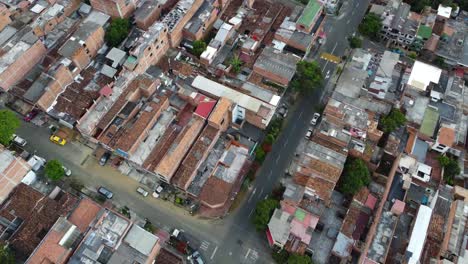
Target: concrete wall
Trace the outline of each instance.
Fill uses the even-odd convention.
[[[97,54],[97,51],[101,48],[104,43],[104,37],[105,33],[104,28],[100,27],[95,31],[93,32],[85,42],[86,47],[84,45],[78,49],[72,57],[72,60],[79,69],[81,70],[87,67],[87,66],[91,61]]]

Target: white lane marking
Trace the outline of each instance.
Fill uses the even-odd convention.
[[[301,115],[302,117],[303,111],[301,111],[299,117],[300,119]]]
[[[359,7],[359,1],[356,5],[356,7]]]
[[[249,248],[245,256],[245,260],[247,258],[250,253],[251,249]]]
[[[211,259],[213,259],[217,251],[218,247],[219,246],[216,246],[210,258]]]
[[[288,141],[288,138],[286,138],[285,143],[284,141],[283,147],[287,145]]]
[[[282,155],[277,155],[279,156],[276,158],[276,162],[277,164],[279,160],[281,156]]]
[[[271,179],[272,171],[270,170],[268,175],[267,178],[270,179]]]
[[[250,212],[248,216],[250,219],[250,217],[254,211],[255,209],[254,207]]]
[[[262,188],[259,194],[259,198],[261,196],[263,192],[263,188]]]
[[[205,251],[209,248],[210,242],[206,241],[203,241],[200,247],[201,249]]]
[[[257,188],[255,188],[252,193],[248,200],[249,203],[255,194],[256,190],[256,189]]]
[[[350,19],[348,19],[346,23],[347,24],[351,23],[350,22]]]

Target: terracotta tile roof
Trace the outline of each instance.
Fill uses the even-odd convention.
[[[97,128],[104,129],[106,128],[122,108],[126,104],[128,95],[132,93],[141,87],[147,87],[151,86],[155,81],[145,76],[140,75],[130,82],[126,88],[122,93],[117,100],[99,122],[97,125]]]
[[[348,153],[346,152],[344,147],[329,141],[330,137],[325,135],[321,133],[317,133],[312,137],[311,141],[323,146],[324,146],[334,151],[343,155],[347,155]]]
[[[181,131],[180,127],[176,125],[170,125],[166,130],[160,140],[156,147],[154,147],[150,154],[143,164],[143,167],[148,170],[153,171],[160,162],[170,147]]]
[[[13,159],[4,170],[0,172],[0,203],[7,199],[12,190],[20,183],[26,174],[30,171],[31,167],[26,161],[18,157],[14,157],[13,154],[6,150],[0,145],[0,154],[4,152],[5,157],[9,157]]]
[[[83,198],[80,202],[77,208],[73,212],[68,219],[71,223],[75,225],[79,228],[81,232],[85,232],[96,217],[102,208],[102,207],[88,198]]]
[[[201,201],[213,207],[224,204],[228,200],[233,184],[222,180],[214,176],[210,176],[203,187],[199,197]]]
[[[177,171],[172,180],[172,183],[182,189],[186,190],[188,184],[192,179],[191,175],[194,175],[197,169],[200,164],[205,158],[209,152],[216,141],[219,134],[219,130],[209,125],[207,125],[202,132],[186,157]]]
[[[232,103],[229,99],[222,97],[218,100],[218,101],[215,108],[212,112],[209,118],[209,121],[216,124],[220,125],[224,116],[227,111],[229,111],[232,105]]]
[[[333,189],[335,188],[335,184],[320,178],[310,177],[297,172],[294,177],[293,179],[295,183],[309,188],[310,189],[314,191],[316,196],[325,201],[329,201],[331,197]]]
[[[202,117],[202,118],[207,119],[211,112],[215,106],[217,101],[207,98],[208,100],[201,101],[197,107],[195,111],[195,114],[197,114]]]
[[[356,227],[356,222],[361,212],[359,207],[354,204],[351,204],[350,208],[349,208],[345,217],[340,231],[345,235],[350,238],[354,237],[353,236],[353,233]]]
[[[455,136],[455,130],[452,128],[444,126],[442,126],[439,130],[439,134],[437,140],[439,143],[452,148],[453,144],[454,146],[456,134]]]
[[[164,248],[162,248],[159,254],[156,259],[155,263],[158,264],[182,264],[184,263],[183,258],[171,252]]]
[[[142,135],[142,134],[148,127],[152,127],[157,120],[161,113],[161,111],[166,109],[169,102],[167,96],[156,97],[160,102],[151,101],[140,110],[140,115],[136,121],[132,125],[125,128],[123,132],[118,139],[114,147],[115,149],[119,149],[127,152],[135,145],[133,144],[139,143],[139,139]]]
[[[172,143],[165,155],[161,161],[156,167],[155,172],[165,177],[169,182],[173,175],[180,164],[182,160],[185,156],[201,131],[204,124],[204,120],[194,115],[189,123],[182,131]]]
[[[30,255],[50,229],[58,218],[60,216],[68,215],[76,205],[78,199],[67,192],[59,194],[55,200],[49,198],[44,196],[40,193],[25,184],[20,184],[13,192],[8,201],[4,203],[0,211],[0,215],[12,221],[15,216],[23,220],[19,228],[8,240],[10,244],[18,256],[26,257]]]
[[[368,196],[370,193],[369,189],[366,187],[364,187],[360,189],[359,192],[354,195],[353,200],[357,202],[362,205],[364,205],[366,201]]]
[[[366,200],[365,205],[367,207],[371,209],[372,210],[374,209],[377,202],[377,198],[371,194],[369,194]]]
[[[341,176],[342,168],[338,168],[328,163],[306,155],[303,156],[300,162],[300,166],[298,171],[303,174],[313,177],[319,177],[335,184]]]

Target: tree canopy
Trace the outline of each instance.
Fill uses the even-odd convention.
[[[382,26],[381,18],[377,15],[373,13],[368,13],[363,19],[360,24],[358,28],[359,32],[363,35],[375,40],[376,39],[378,39],[378,36]]]
[[[287,259],[287,264],[312,264],[312,260],[310,256],[304,255],[294,254],[290,254],[288,260]]]
[[[362,39],[358,37],[354,36],[356,37],[353,37],[349,38],[349,43],[351,48],[355,49],[356,48],[361,48],[362,46]]]
[[[297,63],[296,72],[294,77],[290,84],[293,89],[303,94],[309,93],[322,85],[323,78],[321,70],[319,66],[316,62],[301,61]]]
[[[459,166],[457,161],[455,159],[444,156],[440,155],[442,156],[437,157],[440,164],[444,169],[444,179],[449,185],[453,185],[454,178],[460,174],[461,170]]]
[[[411,12],[412,11],[419,13],[423,10],[425,6],[430,6],[435,9],[437,9],[439,5],[440,4],[454,8],[456,8],[456,6],[461,6],[459,7],[463,10],[468,11],[468,0],[405,0],[406,3],[410,4],[411,8]]]
[[[20,125],[20,121],[15,114],[15,113],[9,110],[0,110],[0,144],[7,145],[9,144],[11,140],[13,135],[16,131],[16,130]]]
[[[193,42],[193,46],[192,51],[195,56],[200,57],[201,54],[206,50],[207,46],[207,44],[202,40],[197,40]]]
[[[342,176],[340,187],[341,191],[346,194],[353,195],[359,191],[362,187],[368,185],[370,182],[370,173],[365,163],[362,159],[353,159],[348,161],[345,165],[344,172]]]
[[[54,160],[49,160],[46,164],[45,169],[45,173],[48,178],[55,181],[60,179],[65,175],[65,171],[61,163],[57,160],[53,159]]]
[[[117,18],[112,20],[106,32],[105,37],[106,42],[111,46],[114,47],[118,46],[128,35],[130,30],[130,23],[128,19]]]
[[[389,133],[396,130],[396,129],[400,127],[406,123],[406,118],[404,114],[398,109],[393,108],[388,115],[382,118],[381,121],[381,125],[383,129],[384,132]]]
[[[2,242],[1,244],[0,242],[0,263],[5,264],[15,264],[15,260],[13,252],[11,251],[7,245]]]
[[[269,198],[267,199],[261,200],[261,201],[257,203],[253,217],[252,221],[258,231],[263,231],[265,230],[270,219],[275,209],[279,206],[279,202],[276,200]]]
[[[230,61],[229,63],[232,67],[233,72],[235,73],[239,73],[241,69],[243,63],[241,59],[237,56],[234,56]]]

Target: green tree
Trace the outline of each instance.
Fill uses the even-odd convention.
[[[365,163],[362,159],[354,159],[348,161],[345,165],[344,172],[342,176],[340,188],[342,192],[346,194],[353,195],[359,191],[362,187],[368,185],[370,182],[370,173]]]
[[[234,73],[239,73],[241,69],[243,63],[238,56],[234,56],[230,61],[229,63],[232,67],[232,69]]]
[[[200,57],[201,54],[206,50],[207,46],[207,44],[202,40],[197,40],[193,42],[193,46],[192,51],[195,56]]]
[[[258,231],[262,231],[266,230],[268,222],[269,222],[272,215],[275,209],[279,206],[279,202],[276,200],[269,198],[267,199],[261,200],[261,201],[257,203],[253,217],[252,221]]]
[[[322,73],[320,68],[318,64],[314,60],[314,62],[301,61],[297,63],[296,72],[294,77],[290,85],[294,90],[304,94],[310,93],[312,91],[322,85],[323,79]]]
[[[444,169],[444,179],[448,185],[453,185],[454,178],[460,174],[461,170],[459,166],[457,161],[455,159],[440,155],[438,158],[438,160],[440,164]]]
[[[58,180],[59,180],[65,175],[65,171],[63,168],[62,164],[57,160],[54,159],[47,162],[45,168],[45,173],[48,178],[55,181]]]
[[[310,0],[299,0],[299,2],[305,5],[307,5],[309,1]]]
[[[416,52],[412,51],[408,53],[407,56],[412,59],[415,60],[417,57],[418,56]]]
[[[128,35],[130,30],[130,23],[128,19],[117,18],[112,20],[106,32],[105,37],[106,42],[111,46],[114,47],[118,46]]]
[[[377,15],[373,13],[368,13],[363,19],[361,23],[358,28],[359,32],[363,35],[368,37],[374,40],[378,39],[379,33],[382,27],[382,25],[381,18]]]
[[[19,128],[20,124],[20,120],[16,117],[15,113],[9,110],[0,110],[0,144],[7,145],[9,144],[12,139],[13,134],[15,133],[17,128]]]
[[[288,257],[289,259],[289,254],[286,250],[282,249],[280,251],[274,250],[273,249],[272,256],[272,257],[275,262],[279,264],[282,264],[287,263]]]
[[[441,57],[436,57],[433,61],[434,64],[440,68],[444,68],[445,66],[445,60]]]
[[[357,48],[361,48],[362,46],[362,39],[358,37],[350,37],[349,40],[350,47],[353,49]]]
[[[419,13],[427,6],[431,6],[432,2],[432,0],[408,0],[404,1],[411,5],[411,11],[418,13]]]
[[[149,221],[146,221],[145,226],[144,224],[144,229],[149,232],[152,233],[153,233],[157,230],[156,229],[153,224]]]
[[[406,119],[404,114],[398,109],[392,109],[389,114],[381,119],[381,125],[383,129],[384,132],[389,133],[396,130],[396,129],[400,127],[406,123]]]
[[[265,151],[261,146],[257,146],[256,150],[255,151],[255,160],[260,163],[262,163],[264,160],[266,156],[266,152]]]
[[[312,260],[310,256],[305,255],[291,254],[288,259],[287,262],[287,264],[312,264]]]
[[[15,260],[13,252],[11,251],[7,245],[2,242],[0,244],[0,263],[3,264],[15,264]]]

